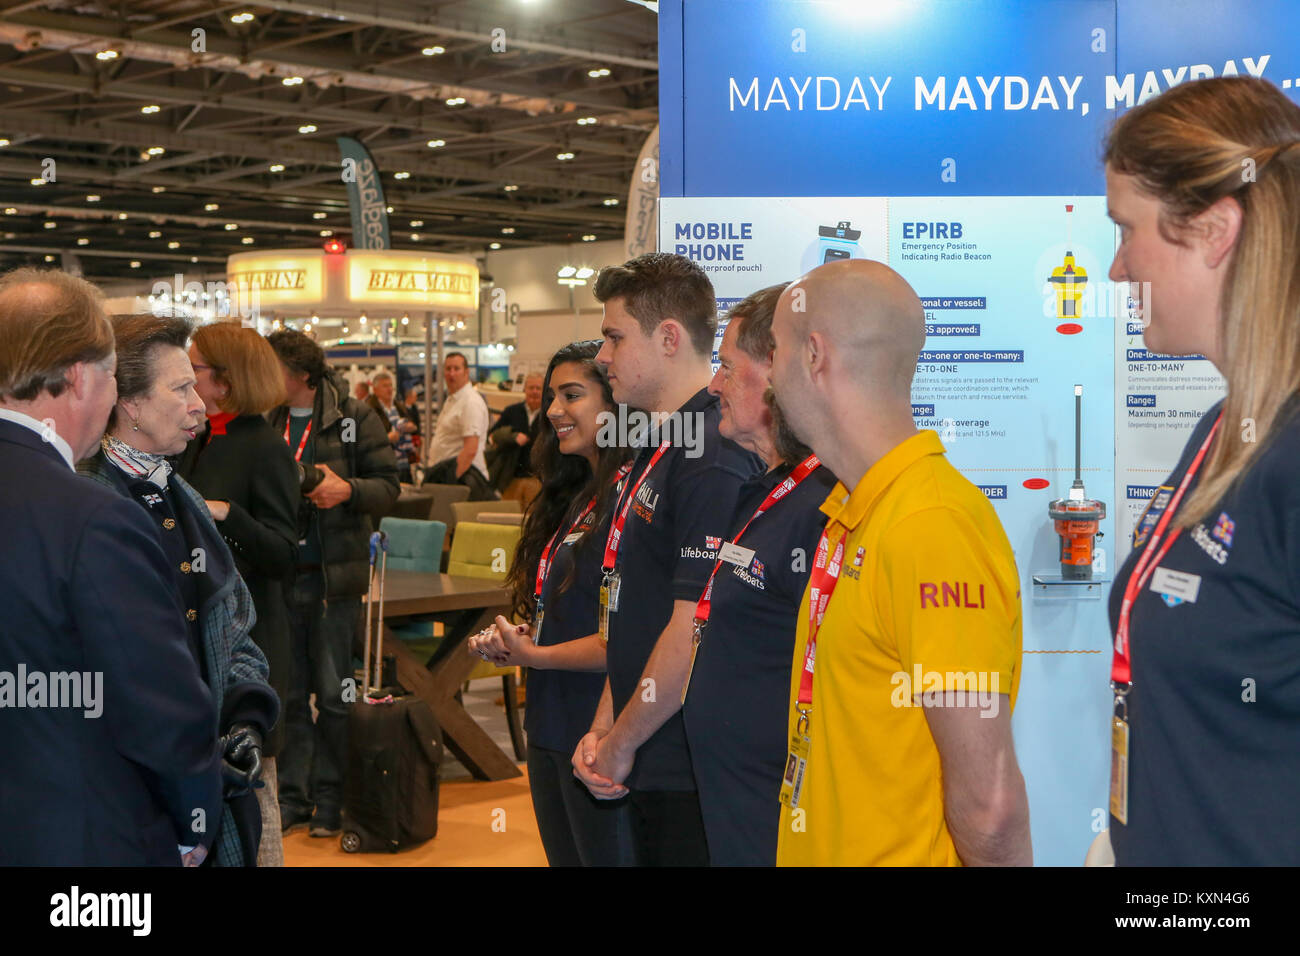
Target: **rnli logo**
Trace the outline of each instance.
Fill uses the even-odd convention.
[[[706,536],[706,548],[712,550],[716,550],[721,547],[721,537]]]
[[[1224,546],[1230,548],[1232,544],[1235,527],[1235,523],[1225,512],[1221,512],[1211,534],[1216,539],[1221,542]]]
[[[957,581],[949,582],[945,581],[935,583],[923,582],[919,584],[921,608],[956,607],[962,608],[981,609],[985,607],[984,585]]]
[[[765,580],[765,569],[763,563],[756,558],[752,562],[750,569],[752,574],[761,580]]]
[[[151,507],[162,504],[164,500],[161,495],[154,493],[147,493],[142,496],[142,500]]]

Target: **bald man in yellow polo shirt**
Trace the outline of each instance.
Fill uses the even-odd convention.
[[[800,614],[790,695],[790,751],[781,796],[778,865],[1030,865],[1032,861],[1027,799],[1013,744],[1010,721],[1021,672],[1021,616],[1018,572],[1005,534],[988,499],[949,464],[937,434],[914,427],[909,391],[925,333],[923,305],[904,279],[882,263],[854,259],[822,265],[790,285],[779,300],[772,327],[776,343],[771,378],[781,415],[841,481],[821,507],[829,518]]]

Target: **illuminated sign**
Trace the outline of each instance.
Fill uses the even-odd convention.
[[[255,305],[258,309],[280,306],[290,306],[320,302],[324,293],[321,253],[291,255],[256,253],[231,256],[228,262],[227,279],[231,294],[249,300],[256,299]]]
[[[355,303],[389,304],[412,308],[442,307],[467,311],[476,310],[478,303],[478,270],[472,260],[449,257],[433,257],[422,254],[382,253],[354,250],[348,254],[349,276],[349,300]]]

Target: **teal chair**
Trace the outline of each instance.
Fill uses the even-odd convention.
[[[439,573],[447,527],[445,523],[439,521],[384,517],[379,528],[388,535],[387,566],[394,570]],[[426,659],[432,656],[441,641],[434,633],[434,623],[415,621],[391,627],[392,633],[410,646],[413,653]]]

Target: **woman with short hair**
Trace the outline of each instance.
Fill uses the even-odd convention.
[[[1226,378],[1227,394],[1199,422],[1173,472],[1157,490],[1135,529],[1132,552],[1117,574],[1109,600],[1114,645],[1110,839],[1119,865],[1300,865],[1300,496],[1300,150],[1300,108],[1266,80],[1228,76],[1182,84],[1124,114],[1109,136],[1105,152],[1108,204],[1122,235],[1109,278],[1130,283],[1141,303],[1146,347],[1160,354],[1205,356]]]
[[[262,416],[284,401],[284,386],[279,363],[270,345],[256,330],[233,323],[216,323],[197,328],[188,352],[208,420],[205,429],[189,443],[177,464],[177,472],[202,495],[216,525],[234,555],[235,565],[252,594],[257,620],[250,634],[267,659],[270,684],[282,701],[287,697],[291,664],[288,615],[282,583],[294,571],[297,546],[298,472],[290,450]],[[283,725],[279,722],[263,745],[263,786],[257,792],[263,820],[258,866],[284,865],[277,794],[275,758],[283,743]]]
[[[192,327],[180,317],[115,316],[117,398],[99,452],[79,464],[78,471],[137,502],[155,523],[158,542],[172,569],[177,614],[187,622],[190,648],[210,690],[218,715],[212,743],[221,738],[225,800],[221,820],[207,823],[218,828],[209,862],[222,866],[255,866],[262,816],[252,791],[261,776],[261,746],[278,718],[279,700],[267,681],[267,661],[248,634],[256,619],[251,597],[203,498],[175,472],[168,457],[180,454],[203,426],[204,406],[195,389],[195,375],[185,350]]]

